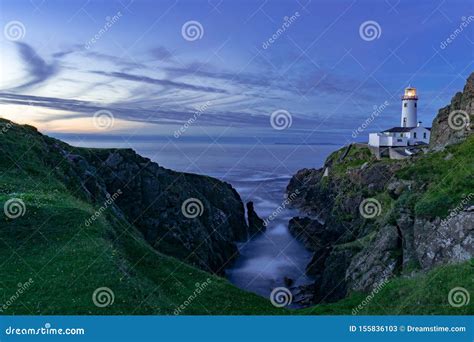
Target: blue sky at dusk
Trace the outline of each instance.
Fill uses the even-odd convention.
[[[419,119],[429,126],[438,109],[447,104],[456,91],[461,90],[467,77],[474,69],[474,1],[464,1],[234,1],[207,0],[201,1],[75,1],[1,1],[0,16],[3,33],[0,39],[2,55],[0,89],[0,115],[17,122],[33,124],[48,133],[112,134],[172,137],[174,132],[201,109],[199,116],[184,134],[188,137],[205,136],[243,137],[258,136],[299,141],[315,141],[328,134],[340,135],[343,140],[351,139],[351,133],[371,115],[373,108],[387,101],[388,105],[364,133],[399,125],[400,97],[407,85],[417,87],[419,96]],[[90,122],[98,110],[109,110],[115,118],[114,126],[105,131],[98,129]],[[277,110],[284,110],[291,114],[292,125],[284,130],[274,130],[270,123],[270,115]],[[191,40],[183,38],[182,27],[190,21],[198,22],[202,28],[199,39]],[[369,21],[378,24],[376,39],[363,39],[359,27]],[[20,23],[20,38],[9,36],[12,21]],[[460,27],[451,43],[442,43]],[[113,21],[108,29],[100,34],[107,21]],[[278,34],[285,21],[290,21],[284,31]],[[268,43],[273,34],[277,38]]]

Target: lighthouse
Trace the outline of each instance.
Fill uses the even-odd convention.
[[[403,96],[402,97],[402,106],[401,123],[401,127],[417,127],[417,100],[418,100],[416,88],[411,87],[406,88]]]
[[[376,133],[370,133],[368,145],[373,147],[402,148],[402,154],[410,155],[414,153],[411,152],[406,152],[405,148],[411,149],[416,146],[429,144],[431,129],[422,126],[422,123],[417,121],[417,100],[418,100],[416,88],[407,87],[402,98],[402,102],[401,123],[399,127],[395,127]],[[401,158],[401,155],[392,157],[395,158]]]

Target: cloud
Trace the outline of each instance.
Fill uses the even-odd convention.
[[[150,50],[150,54],[156,59],[162,61],[168,61],[172,60],[174,56],[173,53],[166,48],[162,46],[156,46]]]
[[[178,82],[162,79],[153,78],[146,76],[132,74],[128,73],[120,72],[115,72],[93,71],[93,73],[105,76],[131,81],[157,85],[179,89],[211,93],[217,93],[224,94],[228,93],[226,90],[212,87],[202,86],[193,85],[188,83]]]
[[[37,52],[29,45],[25,43],[21,42],[15,42],[17,48],[20,56],[25,65],[27,70],[29,73],[30,80],[25,83],[10,90],[16,90],[14,91],[24,90],[35,86],[40,84],[44,82],[53,76],[58,73],[58,65],[54,62],[49,64],[37,54]]]

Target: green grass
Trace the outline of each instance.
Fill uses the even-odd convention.
[[[474,303],[471,297],[469,304],[458,307],[451,306],[448,300],[449,293],[453,288],[462,287],[470,293],[474,293],[474,268],[472,263],[466,262],[458,265],[447,265],[436,268],[425,274],[420,274],[410,278],[396,278],[379,287],[380,291],[373,293],[373,298],[369,299],[368,294],[358,293],[353,293],[346,298],[336,303],[318,305],[314,307],[301,310],[305,314],[332,315],[338,314],[377,315],[425,315],[429,314],[444,315],[474,315]]]
[[[302,310],[276,309],[267,299],[240,290],[223,278],[214,276],[158,252],[149,246],[135,228],[107,211],[89,226],[84,224],[98,208],[85,199],[69,174],[65,159],[50,149],[52,139],[39,135],[33,128],[14,125],[5,133],[0,133],[0,206],[13,197],[24,200],[26,210],[25,215],[15,219],[0,215],[0,303],[7,303],[19,290],[18,284],[32,279],[33,284],[6,307],[0,306],[0,314],[10,315],[15,314],[113,314],[173,314],[179,306],[185,305],[180,314],[348,314],[368,295],[356,293],[337,303],[320,305]],[[452,287],[461,286],[472,292],[473,268],[470,263],[439,268],[426,275],[391,280],[360,313],[367,314],[460,314],[473,313],[472,304],[455,310],[447,304],[447,294]],[[114,292],[114,304],[103,308],[97,307],[92,300],[93,291],[101,287],[108,287]],[[345,160],[345,167],[361,166],[367,153],[356,147]],[[373,233],[357,241],[358,249],[373,238]],[[423,203],[437,196],[436,190],[429,188]],[[383,193],[379,198],[383,205],[391,205],[390,201]],[[196,286],[207,282],[209,284],[198,294]],[[468,150],[457,147],[465,158]],[[0,132],[7,122],[0,119]]]
[[[414,208],[417,215],[422,217],[433,218],[438,217],[443,218],[447,216],[449,212],[460,204],[466,196],[474,191],[474,135],[471,135],[467,140],[460,144],[449,146],[443,151],[427,155],[416,159],[416,163],[412,162],[397,172],[397,177],[408,180],[414,180],[419,183],[427,184],[426,188],[422,189],[414,200],[416,203]]]
[[[179,314],[285,314],[287,310],[274,308],[269,301],[261,297],[236,288],[225,279],[201,271],[173,258],[161,254],[149,246],[133,226],[109,213],[105,213],[88,227],[85,223],[97,209],[59,180],[67,171],[65,159],[50,152],[42,137],[33,128],[15,125],[5,134],[0,134],[0,206],[12,198],[19,198],[25,203],[26,211],[24,215],[13,220],[4,215],[0,216],[0,303],[7,303],[19,290],[18,284],[33,279],[33,284],[8,306],[2,310],[1,314],[173,314],[178,307],[192,298]],[[108,287],[114,292],[114,304],[103,308],[96,307],[92,300],[93,292],[100,287]],[[198,295],[196,284],[208,283]],[[0,126],[6,122],[0,119]]]

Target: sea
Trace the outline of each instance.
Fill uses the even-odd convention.
[[[86,147],[117,148],[125,147],[134,149],[140,154],[156,162],[161,166],[178,171],[195,173],[215,177],[231,184],[239,193],[244,202],[253,201],[258,215],[268,222],[265,232],[245,242],[239,243],[240,255],[236,261],[226,272],[227,279],[241,289],[269,298],[274,289],[288,286],[285,278],[291,279],[294,286],[309,284],[313,281],[305,273],[305,269],[313,254],[291,235],[288,229],[288,221],[299,213],[295,210],[287,208],[285,204],[285,189],[292,175],[302,168],[320,168],[327,156],[340,146],[321,144],[302,145],[292,144],[263,143],[247,144],[227,142],[223,143],[166,141],[121,141],[88,139],[84,140],[64,139],[73,145]],[[296,303],[292,307],[299,307]]]

